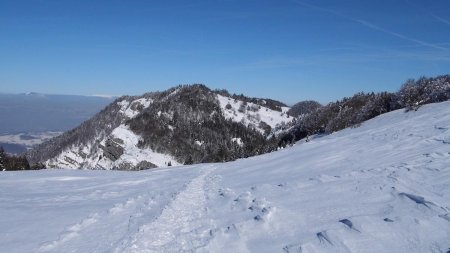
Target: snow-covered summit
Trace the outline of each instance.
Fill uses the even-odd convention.
[[[249,99],[243,96],[233,99],[220,95],[203,85],[189,85],[173,88],[163,92],[148,93],[141,96],[125,96],[117,99],[102,111],[78,127],[35,148],[28,156],[32,163],[41,162],[48,168],[99,169],[110,169],[133,170],[167,166],[172,165],[233,160],[267,152],[275,149],[276,142],[267,137],[272,134],[276,134],[294,119],[286,114],[288,107],[280,107],[280,102],[272,101],[279,111],[244,100]],[[232,101],[233,105],[230,110],[226,101]],[[134,140],[132,145],[128,140]]]
[[[276,152],[228,163],[196,165],[136,172],[48,170],[4,173],[0,179],[1,212],[0,221],[0,252],[308,252],[448,252],[450,245],[450,102],[422,106],[416,111],[397,110],[377,117],[364,123],[360,127],[347,129]]]

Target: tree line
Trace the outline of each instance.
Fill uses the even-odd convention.
[[[213,94],[220,94],[280,110],[284,104],[268,99],[248,98],[242,95],[231,95],[225,90],[212,91],[204,85],[182,85],[163,92],[149,93],[143,96],[153,98],[154,103],[133,119],[124,120],[117,103],[119,99],[79,127],[36,147],[28,156],[32,164],[44,161],[58,154],[62,149],[71,145],[85,143],[96,136],[105,137],[116,127],[125,122],[133,132],[143,137],[138,146],[142,148],[149,147],[155,151],[173,155],[179,162],[187,164],[206,162],[223,162],[270,152],[314,134],[328,134],[349,127],[356,127],[361,123],[384,113],[403,108],[407,111],[414,110],[425,104],[450,100],[450,74],[431,78],[423,77],[417,80],[407,80],[397,92],[359,93],[328,104],[323,106],[313,101],[306,101],[293,107],[289,114],[298,118],[290,130],[278,136],[269,137],[239,123],[226,119],[221,113],[220,105]],[[3,154],[1,169],[26,169],[41,168],[42,164],[30,168],[24,157],[16,157]],[[128,102],[136,97],[127,97]],[[235,141],[240,138],[241,144]]]
[[[300,115],[294,127],[289,131],[281,136],[279,142],[279,146],[285,146],[314,134],[328,134],[349,127],[354,127],[365,121],[384,113],[403,108],[407,111],[416,110],[422,105],[450,100],[450,75],[444,75],[433,78],[423,77],[417,80],[410,79],[402,85],[398,92],[391,93],[387,92],[373,93],[375,92],[368,93],[360,92],[351,97],[347,97],[322,107],[318,107],[310,113],[306,114]]]
[[[22,155],[22,156],[11,155],[5,152],[4,148],[0,145],[0,171],[12,171],[23,170],[38,169],[43,167],[36,166],[30,167],[30,165],[26,157]]]
[[[157,152],[173,155],[180,162],[186,164],[229,161],[265,153],[276,149],[277,142],[272,139],[268,139],[254,128],[249,128],[240,123],[227,119],[222,115],[220,106],[214,93],[204,85],[191,85],[179,86],[179,92],[173,95],[168,99],[156,99],[151,107],[127,122],[131,130],[143,138],[138,145],[142,148],[148,147]],[[241,140],[242,144],[235,142],[236,137]]]

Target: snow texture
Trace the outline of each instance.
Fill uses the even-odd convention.
[[[239,146],[243,146],[244,144],[241,138],[232,138],[232,141],[239,145]]]
[[[408,113],[401,110],[382,115],[364,123],[359,127],[341,131],[268,154],[228,163],[185,166],[134,172],[66,170],[52,170],[0,173],[0,252],[257,252],[448,252],[450,244],[450,102],[426,105]],[[127,132],[126,127],[113,132],[131,145],[136,142]]]
[[[135,166],[140,162],[145,161],[151,162],[158,167],[167,167],[169,162],[173,165],[180,165],[175,158],[169,155],[155,152],[149,148],[139,148],[138,143],[141,137],[134,133],[125,125],[121,125],[114,130],[109,137],[110,138],[120,139],[122,143],[118,144],[123,148],[124,152],[117,160],[113,161],[107,157],[102,155],[103,151],[99,148],[95,149],[90,145],[80,147],[74,146],[62,152],[61,154],[47,162],[47,166],[51,168],[78,169],[78,168],[91,169],[104,169],[119,168],[120,165],[127,164]],[[101,145],[105,145],[106,137],[101,141]],[[92,154],[89,157],[88,154]]]
[[[289,107],[282,107],[282,112],[276,111],[250,102],[245,105],[244,106],[243,101],[238,100],[228,97],[217,94],[217,98],[220,104],[223,113],[226,119],[230,119],[235,122],[240,122],[247,126],[251,125],[262,133],[264,133],[264,129],[260,128],[260,122],[263,122],[270,126],[273,130],[274,129],[282,124],[288,123],[294,120],[294,118],[288,116],[287,112],[289,109]]]
[[[88,143],[84,145],[76,144],[62,151],[58,156],[46,161],[46,166],[50,168],[77,169],[97,169],[106,170],[116,168],[121,168],[125,165],[130,166],[135,166],[144,161],[150,162],[158,167],[167,167],[170,161],[170,165],[179,165],[175,158],[169,155],[158,153],[148,148],[139,148],[138,143],[140,136],[136,135],[123,124],[113,130],[111,134],[107,136],[99,135]],[[120,107],[120,113],[125,117],[123,121],[133,118],[150,106],[153,101],[151,98],[141,98],[129,101],[126,99],[116,102]],[[103,155],[103,150],[99,148],[98,143],[105,147],[107,139],[117,138],[122,142],[117,144],[124,150],[123,154],[118,159],[114,161]]]
[[[124,142],[122,146],[124,148],[125,152],[119,159],[112,163],[108,164],[102,164],[103,167],[108,168],[116,166],[121,163],[130,163],[136,165],[142,161],[149,161],[159,167],[165,167],[170,160],[173,165],[180,165],[172,156],[159,153],[155,152],[149,148],[144,148],[142,149],[137,147],[140,137],[132,132],[127,126],[121,125],[113,131],[111,135],[116,138],[120,139]]]
[[[148,98],[142,98],[132,101],[131,103],[125,99],[121,101],[117,102],[117,103],[121,108],[120,112],[129,118],[133,118],[139,114],[142,110],[148,108],[153,101],[152,99]],[[142,108],[141,110],[140,110],[136,108],[141,104]]]

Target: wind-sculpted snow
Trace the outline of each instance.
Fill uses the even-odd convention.
[[[450,102],[424,106],[408,113],[401,110],[382,115],[362,124],[359,128],[346,129],[324,137],[313,138],[308,142],[300,142],[290,148],[264,155],[228,163],[188,166],[133,172],[52,170],[2,173],[0,179],[0,252],[266,252],[448,252],[450,244],[450,146],[445,140],[450,140]]]

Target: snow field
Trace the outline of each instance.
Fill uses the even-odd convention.
[[[292,252],[448,252],[450,244],[450,102],[422,106],[418,111],[406,113],[401,110],[382,115],[355,128],[348,129],[268,154],[228,163],[186,166],[135,172],[52,170],[21,172],[2,172],[0,178],[0,252]]]

